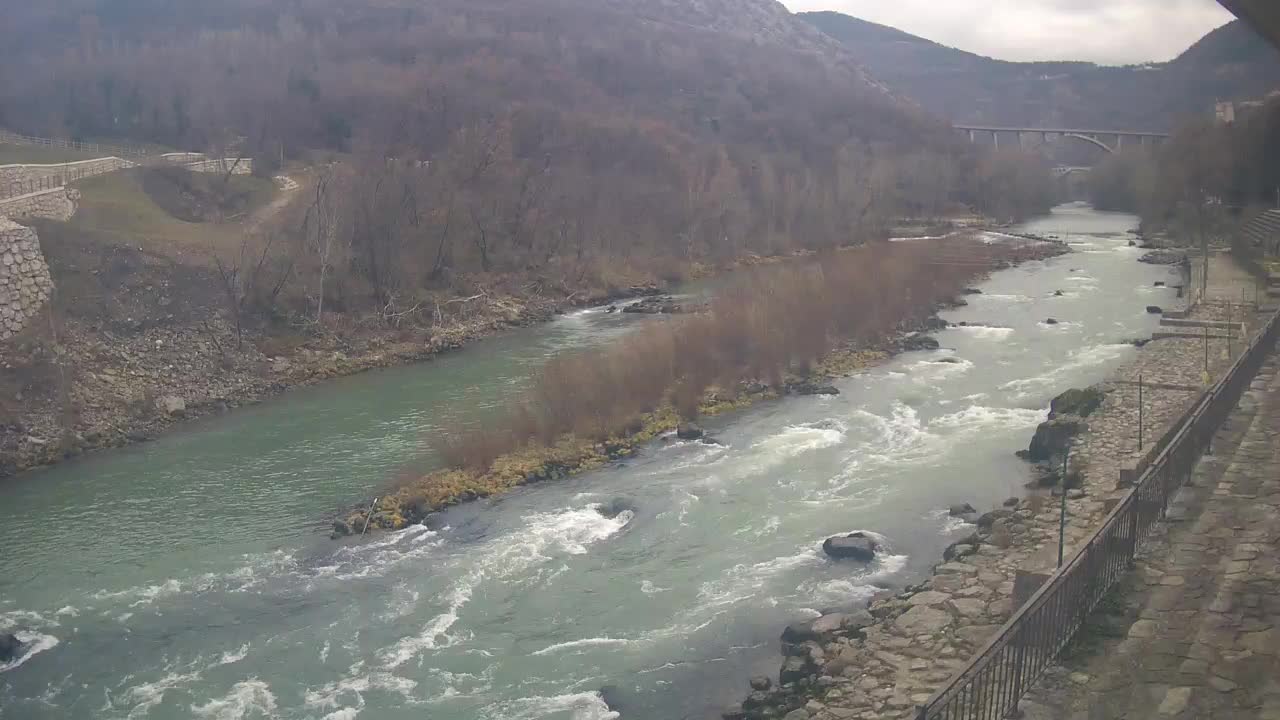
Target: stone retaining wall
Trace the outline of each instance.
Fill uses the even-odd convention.
[[[20,219],[41,218],[62,221],[67,221],[74,215],[79,194],[78,190],[63,186],[0,200],[0,218]]]
[[[0,165],[0,196],[25,194],[48,188],[50,183],[63,184],[76,180],[106,173],[133,166],[135,164],[120,157],[107,157],[91,160],[54,164],[22,164]]]
[[[35,231],[0,216],[0,340],[7,340],[23,330],[38,314],[48,301],[53,289],[53,284],[39,244]]]

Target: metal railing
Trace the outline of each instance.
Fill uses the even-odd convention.
[[[0,201],[34,193],[57,189],[79,180],[107,173],[132,164],[115,157],[86,161],[80,161],[55,165],[28,166],[40,168],[42,174],[26,177],[0,180]]]
[[[0,131],[0,144],[9,144],[35,146],[58,147],[123,157],[138,157],[155,154],[155,151],[140,145],[118,145],[95,143],[88,143],[65,139],[28,136],[6,131]]]
[[[1280,330],[1280,313],[1274,314],[1223,378],[1205,393],[1171,432],[1172,437],[1080,551],[1068,563],[1053,574],[951,681],[915,712],[918,720],[997,720],[1012,714],[1021,698],[1069,642],[1098,603],[1132,565],[1139,542],[1163,516],[1173,495],[1189,480],[1197,462],[1217,430],[1236,405],[1276,343]]]

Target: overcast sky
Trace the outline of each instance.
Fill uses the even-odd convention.
[[[1104,64],[1127,64],[1171,59],[1212,29],[1229,21],[1233,17],[1214,0],[781,0],[791,11],[832,10],[895,27],[946,45],[997,58],[1011,60],[1086,60]]]

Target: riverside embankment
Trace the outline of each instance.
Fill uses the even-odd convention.
[[[1125,475],[1201,396],[1209,379],[1220,377],[1248,343],[1242,328],[1234,328],[1234,338],[1219,330],[1204,338],[1166,336],[1146,344],[1103,382],[1093,386],[1101,403],[1085,408],[1081,432],[1071,440],[1071,483],[1064,503],[1060,487],[1030,487],[987,513],[962,514],[970,533],[948,547],[928,578],[900,593],[875,600],[864,610],[858,606],[792,625],[782,637],[786,658],[779,677],[753,681],[755,689],[742,705],[725,713],[725,718],[786,717],[790,720],[856,718],[908,718],[988,640],[1012,614],[1016,574],[1022,572],[1047,576],[1056,567],[1061,511],[1066,509],[1065,557],[1073,556],[1129,488]],[[1205,301],[1186,308],[1184,300],[1170,298],[1161,302],[1182,322],[1222,322],[1227,314],[1247,327],[1256,325],[1257,309],[1238,304],[1243,286],[1226,294],[1234,300]],[[1162,334],[1199,333],[1203,328],[1169,326]],[[1217,274],[1228,274],[1230,258],[1218,257]],[[1149,296],[1157,297],[1164,290],[1153,287]]]
[[[485,421],[550,354],[626,331],[635,318],[588,310],[481,341],[429,363],[366,373],[286,394],[274,401],[193,423],[152,443],[96,455],[13,478],[1,489],[0,544],[18,550],[0,558],[0,632],[16,631],[40,650],[0,673],[0,706],[20,717],[188,718],[201,717],[527,719],[704,717],[739,699],[745,676],[778,671],[777,636],[781,626],[823,610],[863,602],[883,587],[898,588],[925,575],[946,545],[973,531],[945,517],[951,502],[994,508],[1031,479],[1030,468],[1011,453],[1026,445],[1058,391],[1100,382],[1137,352],[1127,340],[1151,335],[1157,319],[1145,313],[1168,269],[1139,264],[1124,232],[1135,220],[1076,207],[1027,228],[1078,243],[1074,254],[998,272],[946,320],[971,324],[936,333],[941,349],[904,353],[867,372],[837,381],[838,397],[784,397],[706,423],[722,446],[669,441],[644,448],[631,459],[563,480],[450,509],[424,526],[335,544],[324,536],[334,512],[360,496],[373,496],[405,462],[428,452],[433,434]],[[885,536],[887,551],[867,568],[829,562],[818,549],[823,537],[858,529]],[[622,511],[610,518],[597,509],[617,500]]]

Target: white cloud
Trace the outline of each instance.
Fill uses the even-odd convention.
[[[894,27],[954,47],[1006,60],[1085,60],[1106,64],[1123,64],[1170,60],[1212,29],[1229,21],[1233,17],[1214,0],[892,0],[782,0],[792,11],[831,10]]]

